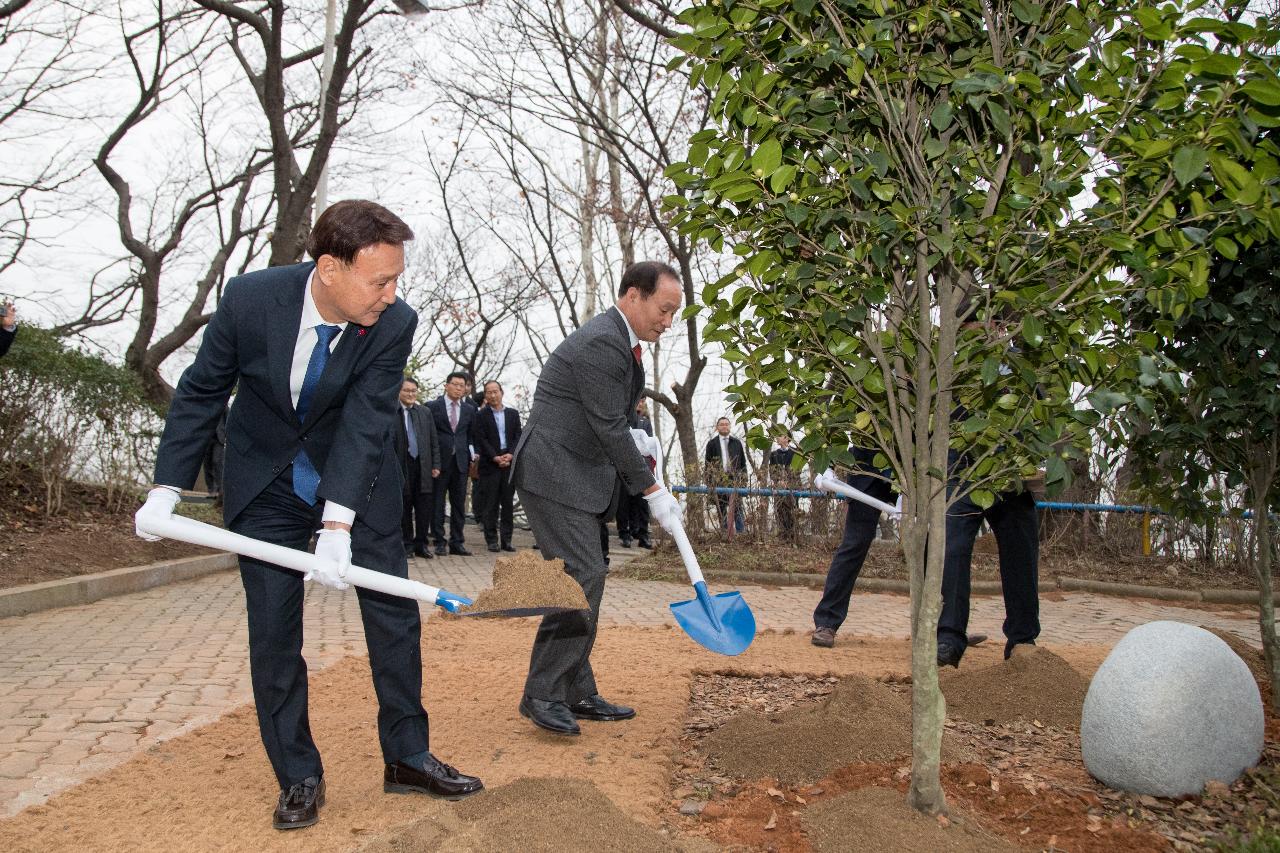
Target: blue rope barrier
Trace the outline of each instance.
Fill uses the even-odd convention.
[[[741,487],[673,486],[669,489],[674,493],[736,495],[742,496],[763,497],[821,498],[826,499],[845,500],[842,496],[823,491],[807,490],[749,488]],[[1139,505],[1120,505],[1089,503],[1046,501],[1037,501],[1036,505],[1038,509],[1061,511],[1105,512],[1162,515],[1169,514],[1164,509]],[[1243,518],[1253,518],[1252,510],[1244,510]],[[1220,514],[1226,516],[1228,512],[1224,511]]]

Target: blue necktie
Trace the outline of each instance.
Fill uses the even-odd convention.
[[[417,459],[419,454],[416,436],[409,410],[404,408],[404,413],[408,452],[411,458]]]
[[[342,330],[337,326],[321,324],[314,327],[317,335],[317,341],[310,356],[296,408],[298,419],[304,422],[311,399],[322,375],[330,354],[329,347],[333,339]],[[292,465],[293,487],[295,494],[310,505],[314,505],[317,500],[316,492],[320,481],[320,475],[306,454],[305,449],[300,449]]]

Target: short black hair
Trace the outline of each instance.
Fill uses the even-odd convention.
[[[728,421],[732,426],[732,420],[727,416],[722,416],[717,419],[717,425],[722,421]]]
[[[453,371],[446,376],[446,384],[456,378],[461,378],[465,382],[471,383],[469,374],[462,371]]]
[[[374,245],[383,244],[398,246],[414,239],[413,232],[405,222],[389,210],[376,202],[361,200],[342,200],[328,207],[317,220],[308,238],[307,253],[317,261],[322,255],[330,255],[345,264],[351,264],[361,250]]]
[[[483,383],[482,388],[487,388],[487,384],[494,384],[498,385],[499,389],[505,393],[505,390],[502,385],[498,380],[494,379],[490,379]]]
[[[619,297],[624,296],[628,290],[634,288],[640,291],[643,297],[648,298],[655,293],[658,280],[663,277],[670,277],[678,282],[682,281],[679,273],[670,265],[656,261],[643,261],[634,263],[625,270],[622,277],[618,293]]]
[[[407,383],[412,384],[416,389],[419,385],[417,380],[409,376],[405,376],[402,380],[402,384]]]

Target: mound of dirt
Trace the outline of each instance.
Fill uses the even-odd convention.
[[[963,669],[941,675],[941,684],[950,717],[976,723],[992,721],[1000,725],[1020,719],[1061,727],[1078,728],[1089,683],[1084,677],[1062,658],[1042,647],[1019,644],[1009,659],[989,667],[973,670]]]
[[[860,762],[887,762],[911,754],[911,713],[909,700],[877,681],[857,674],[843,678],[830,696],[820,703],[793,708],[770,715],[750,711],[734,717],[707,737],[703,746],[711,762],[726,774],[739,779],[774,778],[786,784],[801,784],[815,781],[838,767]],[[943,761],[956,760],[958,753],[944,733]]]
[[[1264,705],[1270,705],[1270,696],[1271,684],[1270,677],[1263,653],[1235,634],[1231,632],[1205,626],[1200,626],[1224,641],[1244,662],[1249,669],[1259,689]]]
[[[888,788],[868,787],[848,792],[812,805],[804,814],[803,824],[814,853],[913,853],[926,850],[948,853],[1002,853],[1019,849],[999,838],[983,832],[970,822],[951,821],[945,826],[938,819],[921,814],[908,805],[904,794]]]
[[[473,604],[461,609],[460,613],[477,615],[495,611],[504,612],[508,615],[528,615],[521,612],[546,607],[573,609],[588,609],[589,605],[580,584],[566,573],[563,559],[544,560],[539,553],[527,550],[518,552],[514,557],[496,559],[492,578],[492,587],[481,592]]]
[[[650,827],[624,815],[594,784],[583,780],[530,778],[522,779],[461,801],[446,818],[428,816],[384,835],[362,848],[365,853],[404,853],[448,850],[452,853],[487,853],[491,851],[528,851],[552,853],[569,850],[604,850],[622,853],[676,853],[685,849]]]

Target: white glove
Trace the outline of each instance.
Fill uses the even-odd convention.
[[[813,484],[815,488],[825,491],[831,491],[828,487],[827,483],[836,479],[835,470],[830,467],[825,471],[816,477]]]
[[[644,495],[649,507],[651,518],[670,534],[675,528],[682,527],[683,510],[673,495],[664,486],[659,485],[658,489],[653,492]]]
[[[144,504],[135,514],[135,534],[146,541],[159,541],[162,537],[150,533],[153,522],[164,522],[170,518],[180,500],[180,492],[172,487],[158,486],[151,489]]]
[[[653,456],[653,451],[651,444],[651,438],[644,430],[633,428],[629,430],[636,446],[642,456]]]
[[[327,587],[342,590],[349,589],[351,585],[343,581],[351,564],[351,536],[349,531],[338,529],[320,529],[314,550],[318,565],[304,576],[304,581],[315,581]]]

